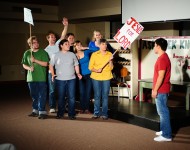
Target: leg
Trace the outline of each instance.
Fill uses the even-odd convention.
[[[52,83],[52,77],[51,73],[48,73],[48,79],[49,93],[49,108],[52,109],[56,109],[56,105],[55,92],[55,85],[53,81]]]
[[[47,114],[46,110],[45,109],[46,104],[47,92],[47,86],[46,82],[39,82],[38,85],[39,96],[38,105],[39,114]]]
[[[87,90],[85,87],[85,81],[84,76],[80,81],[79,79],[79,84],[80,98],[80,103],[81,109],[84,113],[85,109],[85,98],[86,100],[85,90]]]
[[[63,117],[64,115],[65,107],[65,103],[66,89],[66,81],[59,80],[55,80],[55,84],[58,95],[58,109],[57,116],[59,117]]]
[[[100,106],[101,92],[102,87],[101,86],[101,81],[96,80],[92,79],[93,86],[94,92],[94,101],[95,99],[94,104],[94,116],[98,116],[99,118],[100,114]]]
[[[156,106],[158,114],[160,117],[160,128],[162,132],[162,136],[166,138],[172,138],[172,135],[170,121],[170,117],[169,110],[167,106],[168,94],[158,94],[156,100]]]
[[[108,98],[110,87],[110,80],[104,80],[106,81],[102,81],[102,115],[103,117],[108,118]]]
[[[75,115],[75,100],[76,86],[76,79],[71,79],[73,80],[67,80],[67,87],[68,93],[67,91],[68,95],[68,101],[69,107],[68,116],[70,117],[74,117]]]

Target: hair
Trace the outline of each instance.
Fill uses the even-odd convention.
[[[77,53],[76,45],[80,43],[82,44],[81,41],[77,40],[74,42],[73,49],[74,47],[74,53]]]
[[[166,40],[162,38],[159,38],[155,40],[155,43],[160,46],[163,51],[166,51],[168,45],[167,40]]]
[[[107,40],[105,39],[100,39],[100,43],[106,43],[107,45]]]
[[[35,36],[31,36],[27,41],[28,45],[31,47],[33,40],[37,40],[38,41],[37,37]]]
[[[93,41],[97,40],[94,38],[95,33],[98,32],[101,34],[102,33],[98,30],[94,30],[93,32],[92,41]]]
[[[72,33],[67,33],[65,37],[65,39],[68,39],[69,36],[74,36],[74,34]]]
[[[56,34],[53,32],[52,31],[48,32],[48,34],[46,36],[47,41],[48,40],[51,34],[55,36],[56,38]]]
[[[61,52],[61,45],[62,45],[66,42],[68,42],[68,40],[66,39],[64,39],[60,41],[59,44],[59,49]]]

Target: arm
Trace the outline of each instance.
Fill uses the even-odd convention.
[[[158,76],[154,89],[152,91],[152,98],[156,98],[158,90],[160,87],[164,79],[165,73],[167,71],[163,70],[161,70],[158,72]]]
[[[56,77],[53,66],[50,64],[49,65],[49,69],[52,75],[52,81],[54,81],[55,75]]]
[[[79,79],[83,78],[82,77],[82,75],[80,73],[79,69],[79,65],[76,65],[75,67],[75,71]]]
[[[23,68],[29,71],[33,71],[32,72],[34,71],[34,67],[32,65],[31,67],[27,65],[23,64]]]
[[[64,26],[64,28],[61,35],[61,39],[60,37],[61,40],[65,38],[68,28],[68,19],[64,17],[62,22]]]
[[[32,63],[36,63],[44,67],[48,66],[48,62],[46,62],[39,60],[35,59],[32,55],[31,57],[31,61]]]

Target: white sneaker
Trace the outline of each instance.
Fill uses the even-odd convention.
[[[51,113],[55,113],[56,111],[54,108],[50,109],[49,113],[50,112]]]
[[[168,142],[173,140],[170,138],[166,138],[162,136],[157,136],[159,137],[155,137],[154,140],[154,141],[161,142]]]
[[[160,131],[158,132],[154,133],[158,136],[162,135],[162,131]]]

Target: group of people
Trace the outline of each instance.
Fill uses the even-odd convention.
[[[67,33],[68,26],[68,22],[67,18],[63,18],[62,22],[64,27],[60,39],[56,42],[56,37],[54,33],[48,33],[47,38],[49,44],[45,49],[40,49],[39,46],[38,40],[36,36],[32,36],[27,40],[30,49],[25,52],[22,59],[22,63],[23,67],[27,70],[27,79],[28,85],[33,102],[32,105],[32,113],[28,116],[37,117],[37,115],[39,119],[43,119],[47,118],[47,112],[45,107],[47,98],[47,93],[49,93],[49,103],[50,113],[56,113],[56,98],[55,93],[57,94],[58,100],[58,108],[56,118],[59,119],[64,117],[66,99],[68,99],[68,117],[72,120],[76,119],[75,105],[76,97],[76,89],[78,89],[76,83],[78,79],[79,83],[79,88],[81,109],[81,113],[89,113],[89,104],[92,94],[92,90],[93,88],[94,104],[94,115],[91,117],[95,119],[100,117],[100,116],[104,119],[108,119],[108,97],[110,85],[110,80],[113,76],[112,75],[113,64],[112,61],[113,57],[112,55],[113,49],[102,36],[99,31],[94,31],[94,40],[89,43],[89,47],[83,47],[81,41],[75,41],[74,33]],[[100,102],[102,99],[102,112],[100,109]],[[47,83],[47,77],[48,79],[48,86]],[[108,47],[110,51],[107,51]]]

